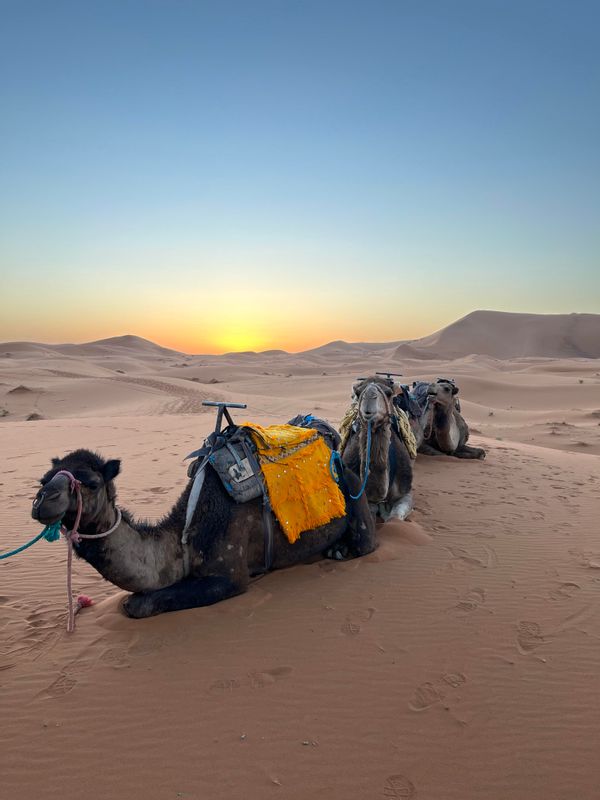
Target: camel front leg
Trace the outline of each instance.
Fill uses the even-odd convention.
[[[423,442],[418,449],[418,453],[420,454],[432,456],[442,456],[447,454],[437,449],[425,442]]]
[[[388,514],[382,515],[385,521],[396,519],[401,521],[406,519],[412,511],[414,506],[413,496],[412,492],[409,492],[392,506]]]
[[[484,448],[472,447],[467,445],[463,445],[463,446],[457,449],[453,454],[456,458],[471,459],[484,459],[486,455]]]
[[[248,584],[233,583],[229,578],[214,576],[208,576],[200,578],[187,578],[166,588],[149,592],[132,594],[123,602],[123,608],[126,615],[133,618],[145,618],[163,613],[210,605],[245,592]]]

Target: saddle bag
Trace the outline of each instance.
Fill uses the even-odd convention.
[[[262,496],[263,492],[262,474],[255,455],[256,449],[249,435],[239,428],[234,430],[228,429],[217,437],[213,434],[207,439],[203,448],[190,455],[196,455],[197,459],[191,463],[188,469],[188,476],[193,478],[202,461],[204,456],[208,456],[208,462],[216,472],[229,495],[238,503],[244,503]]]
[[[219,476],[226,490],[237,503],[244,503],[262,496],[263,490],[260,469],[252,451],[253,445],[249,437],[243,437],[243,442],[232,441],[210,455],[209,462]]]

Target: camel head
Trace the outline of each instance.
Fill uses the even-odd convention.
[[[453,381],[441,378],[428,386],[427,393],[428,399],[435,405],[446,407],[449,409],[456,406],[455,396],[459,390]]]
[[[391,379],[382,378],[378,376],[373,376],[361,379],[353,385],[353,391],[354,400],[358,405],[358,416],[363,422],[370,423],[375,429],[390,419],[393,414],[393,397],[397,392],[397,388]]]
[[[105,514],[107,506],[112,506],[116,495],[113,480],[120,471],[120,460],[106,461],[91,451],[79,449],[61,459],[57,458],[52,459],[52,467],[40,480],[41,486],[33,502],[32,517],[44,525],[48,525],[63,519],[66,527],[73,527],[77,509],[77,494],[71,491],[69,478],[64,474],[56,474],[65,469],[81,482],[82,513],[80,525],[81,530],[91,525]]]

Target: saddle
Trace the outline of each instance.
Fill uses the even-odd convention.
[[[187,456],[194,459],[188,467],[188,476],[194,480],[186,517],[185,538],[201,489],[205,469],[209,464],[218,476],[225,490],[236,503],[244,503],[263,497],[263,524],[265,532],[265,569],[272,567],[273,539],[272,513],[276,517],[284,533],[292,544],[303,531],[318,527],[345,513],[344,497],[329,471],[330,450],[335,450],[341,438],[329,423],[310,415],[298,415],[285,425],[263,427],[252,423],[230,424],[221,430],[217,429],[206,438],[202,447]]]
[[[262,471],[259,463],[256,444],[251,432],[251,427],[246,425],[229,425],[221,431],[211,433],[204,442],[203,447],[190,453],[186,458],[195,458],[190,464],[187,473],[190,478],[194,477],[204,458],[206,458],[217,474],[229,495],[238,503],[244,503],[260,497],[265,492]],[[333,426],[325,420],[307,414],[297,416],[287,422],[286,426],[315,430],[325,441],[330,450],[338,450],[341,438]]]
[[[393,398],[394,405],[406,413],[410,417],[418,419],[422,413],[422,409],[417,399],[410,390],[409,386],[404,384],[400,386],[401,391]]]

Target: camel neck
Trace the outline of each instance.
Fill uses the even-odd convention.
[[[119,525],[111,536],[101,537],[102,528],[94,526],[99,536],[88,539],[82,539],[75,547],[77,554],[85,560],[105,578],[119,587],[131,592],[143,592],[171,585],[184,577],[185,569],[180,541],[176,529],[162,523],[156,526],[135,525],[126,511],[122,511],[122,517]]]
[[[391,423],[388,419],[372,431],[370,464],[366,464],[366,429],[361,425],[360,438],[361,470],[361,477],[364,477],[365,471],[370,471],[366,486],[366,492],[369,502],[380,502],[387,495],[389,480],[389,450],[391,438]]]
[[[436,405],[434,409],[434,422],[436,429],[440,430],[444,429],[449,426],[451,421],[452,417],[451,409],[447,407]]]
[[[122,515],[121,518],[115,506],[111,505],[104,509],[94,518],[90,520],[83,525],[80,525],[80,533],[85,535],[103,537],[117,525],[117,521],[122,521]]]

